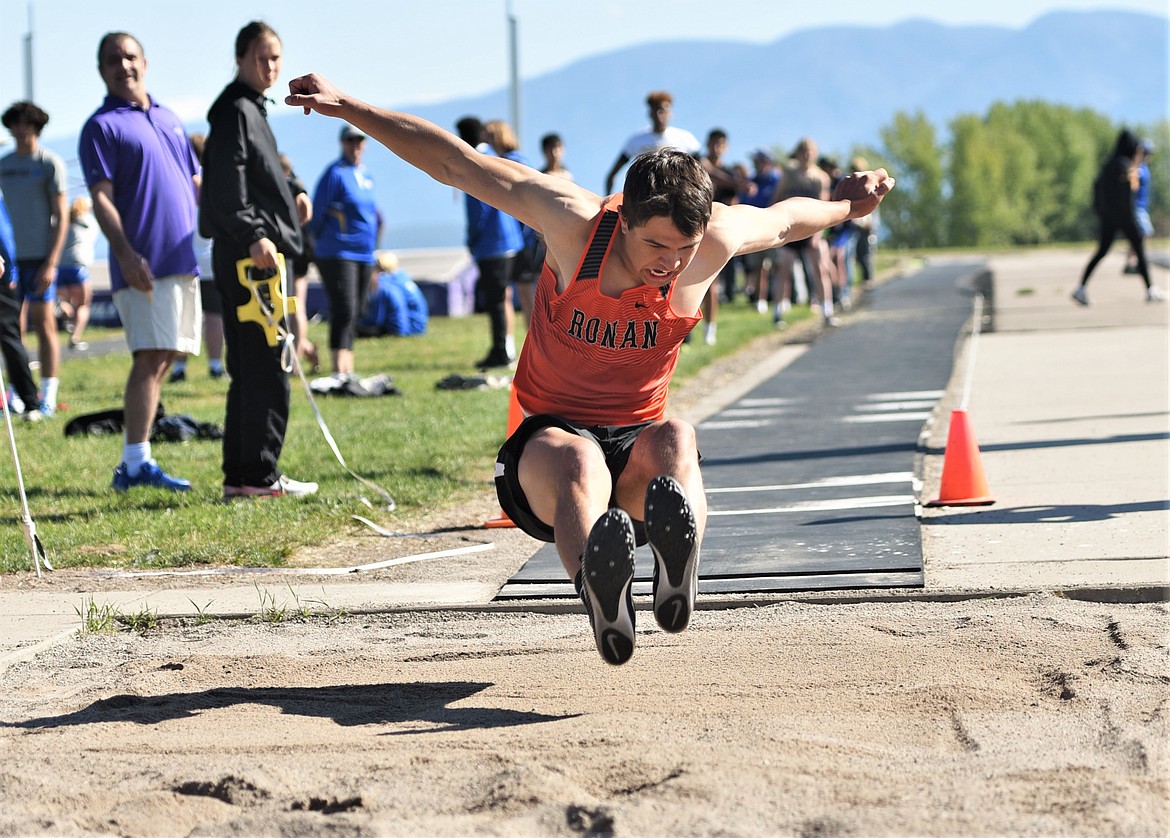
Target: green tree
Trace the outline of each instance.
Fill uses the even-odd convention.
[[[900,113],[881,132],[884,149],[862,151],[872,160],[882,161],[898,180],[898,186],[883,205],[882,215],[890,243],[899,246],[1001,246],[1095,239],[1097,220],[1092,210],[1092,185],[1101,163],[1110,153],[1120,128],[1098,112],[1038,101],[993,104],[984,116],[962,114],[949,123],[950,141],[942,146],[936,141],[934,129],[920,113],[913,116]],[[1170,126],[1166,121],[1134,131],[1153,140],[1160,152],[1152,159],[1151,210],[1156,229],[1164,233],[1170,225]]]
[[[883,160],[898,184],[883,204],[881,210],[882,226],[887,231],[889,245],[908,247],[936,247],[944,244],[945,226],[943,188],[944,160],[936,139],[935,129],[920,111],[912,116],[901,112],[895,115],[893,124],[881,130],[880,136],[885,148],[881,154],[873,156]]]

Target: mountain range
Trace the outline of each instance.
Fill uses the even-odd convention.
[[[996,101],[1038,100],[1089,108],[1127,125],[1147,125],[1167,118],[1169,17],[1119,11],[1052,12],[1019,29],[988,26],[948,26],[920,19],[880,27],[834,26],[799,31],[767,44],[701,40],[647,43],[586,58],[522,82],[521,151],[540,166],[539,137],[553,130],[565,139],[567,164],[580,184],[597,192],[627,137],[648,125],[644,98],[650,90],[665,89],[674,95],[673,124],[691,130],[702,141],[711,127],[721,127],[730,135],[730,161],[746,160],[749,150],[760,146],[789,151],[803,135],[816,138],[822,152],[845,160],[857,145],[880,145],[880,131],[900,112],[922,112],[946,141],[948,121],[960,114],[982,114]],[[364,161],[374,177],[386,225],[382,246],[400,248],[460,245],[464,233],[460,195],[408,167],[376,143],[369,143]],[[338,122],[315,115],[307,117],[278,105],[271,108],[270,121],[280,143],[311,190],[321,170],[338,155]],[[482,96],[416,106],[406,103],[375,103],[415,113],[451,131],[459,117],[470,113],[485,119],[508,117],[509,90],[502,88]],[[76,156],[74,149],[57,149],[68,158]]]

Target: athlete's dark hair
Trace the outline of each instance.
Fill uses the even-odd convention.
[[[630,165],[625,179],[622,213],[630,227],[638,227],[654,217],[667,216],[683,236],[695,236],[704,232],[711,215],[713,188],[710,178],[697,159],[681,150],[673,149],[661,149],[639,155]]]
[[[49,117],[47,113],[33,102],[27,101],[19,101],[9,107],[0,119],[4,127],[10,129],[19,122],[24,121],[33,125],[38,136],[49,121]]]
[[[280,39],[276,32],[265,22],[253,20],[246,25],[238,32],[235,44],[235,54],[237,58],[243,58],[251,45],[258,37],[269,35],[279,41]]]

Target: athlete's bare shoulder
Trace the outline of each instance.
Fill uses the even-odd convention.
[[[546,215],[542,229],[547,248],[547,260],[562,288],[568,273],[574,270],[585,250],[598,216],[604,207],[605,199],[582,188],[563,190],[545,209]]]

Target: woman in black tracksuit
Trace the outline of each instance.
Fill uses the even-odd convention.
[[[277,252],[290,260],[301,253],[302,243],[296,207],[280,162],[275,139],[267,120],[264,94],[280,75],[281,43],[274,30],[255,20],[242,29],[236,39],[237,74],[208,111],[210,130],[206,141],[200,209],[201,233],[212,240],[216,285],[222,297],[229,386],[225,419],[223,452],[224,498],[313,494],[318,484],[293,480],[282,474],[277,465],[284,441],[289,409],[289,379],[281,364],[281,345],[270,346],[262,324],[239,320],[236,308],[252,300],[252,291],[238,280],[236,262],[250,256],[261,273],[275,270]]]
[[[1163,292],[1151,284],[1142,234],[1136,221],[1134,198],[1137,185],[1134,160],[1139,144],[1139,138],[1128,130],[1122,130],[1118,135],[1113,152],[1103,164],[1094,183],[1093,208],[1099,218],[1099,238],[1097,248],[1085,268],[1079,285],[1072,295],[1073,300],[1084,306],[1090,305],[1085,291],[1090,277],[1100,260],[1105,256],[1119,232],[1125,236],[1137,257],[1137,266],[1145,284],[1147,302],[1164,300]]]

